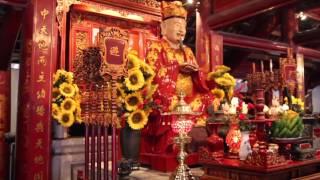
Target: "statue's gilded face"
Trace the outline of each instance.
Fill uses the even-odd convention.
[[[162,35],[168,39],[171,43],[177,44],[184,40],[186,32],[186,20],[181,18],[177,18],[176,17],[168,19],[164,21],[163,21],[161,25]]]

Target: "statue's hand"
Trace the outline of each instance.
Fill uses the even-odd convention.
[[[197,72],[199,69],[198,65],[185,63],[183,64],[181,64],[180,67],[180,71],[181,73],[190,74],[194,72]]]

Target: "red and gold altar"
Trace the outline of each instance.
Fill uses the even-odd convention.
[[[8,17],[7,24],[5,40],[13,40],[21,24],[23,28],[19,36],[23,41],[22,59],[20,63],[18,113],[16,140],[16,162],[9,158],[10,150],[4,134],[10,131],[10,74],[0,62],[0,156],[6,158],[0,158],[0,179],[14,176],[17,180],[74,179],[117,179],[128,175],[141,166],[164,172],[172,172],[178,167],[191,176],[188,166],[201,166],[205,174],[199,179],[289,179],[303,177],[320,178],[320,135],[319,114],[310,112],[312,105],[308,100],[312,95],[306,93],[306,87],[312,87],[311,75],[306,76],[305,67],[318,73],[317,68],[311,68],[320,58],[317,42],[304,41],[304,35],[298,31],[298,11],[306,9],[308,18],[320,19],[319,11],[309,8],[315,4],[300,5],[299,1],[273,0],[233,0],[195,0],[191,3],[186,0],[177,1],[141,0],[10,0],[0,3],[5,4]],[[187,114],[174,114],[181,103],[188,108]],[[15,24],[9,21],[16,18],[15,13],[23,14],[24,19]],[[82,135],[69,136],[68,131],[74,131]]]

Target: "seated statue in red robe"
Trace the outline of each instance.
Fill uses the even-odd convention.
[[[181,91],[186,94],[185,101],[191,105],[193,111],[203,112],[204,114],[194,119],[196,126],[205,126],[207,108],[208,104],[212,102],[211,94],[205,82],[206,78],[205,73],[199,71],[199,67],[191,49],[183,45],[182,42],[186,33],[186,20],[187,14],[186,10],[182,7],[182,3],[178,1],[168,2],[170,3],[163,2],[162,7],[163,20],[161,26],[162,39],[156,42],[152,42],[147,52],[146,59],[147,63],[155,70],[156,74],[153,83],[158,85],[158,89],[153,96],[153,100],[159,103],[161,107],[159,111],[155,111],[150,114],[148,124],[144,131],[145,135],[145,143],[142,151],[159,154],[169,154],[174,152],[173,139],[175,135],[171,129],[172,117],[161,116],[160,112],[167,112],[172,111],[176,104],[178,99],[177,96]]]

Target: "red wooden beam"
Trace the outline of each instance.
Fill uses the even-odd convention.
[[[319,63],[320,59],[320,51],[314,49],[302,47],[297,47],[296,50],[297,53],[300,53],[304,55],[304,57],[311,58],[315,61],[318,61]]]
[[[287,52],[288,45],[289,44],[276,42],[264,39],[241,35],[230,33],[223,32],[219,32],[217,33],[223,36],[224,45],[227,45],[237,47],[266,51],[285,52]]]
[[[252,0],[237,6],[232,7],[234,8],[230,8],[220,12],[213,14],[212,15],[208,17],[207,23],[210,28],[213,29],[221,28],[222,27],[253,16],[281,7],[300,1],[298,0]]]
[[[309,17],[318,21],[320,21],[320,8],[318,7],[316,7],[314,8],[304,12],[307,17]]]
[[[22,21],[22,11],[16,11],[11,8],[7,14],[5,16],[3,22],[4,25],[0,31],[0,38],[2,42],[0,45],[0,50],[1,48],[0,55],[0,69],[5,70],[9,67],[8,66],[11,56],[11,54],[15,45],[16,40]]]
[[[259,50],[267,52],[287,53],[287,49],[289,45],[285,43],[276,42],[268,40],[257,38],[241,35],[223,32],[219,32],[217,33],[223,36],[223,41],[224,45],[229,45],[229,46],[245,48]],[[312,60],[320,61],[320,51],[314,49],[302,47],[300,46],[296,46],[294,50],[295,52],[303,54],[306,57],[314,59]]]

